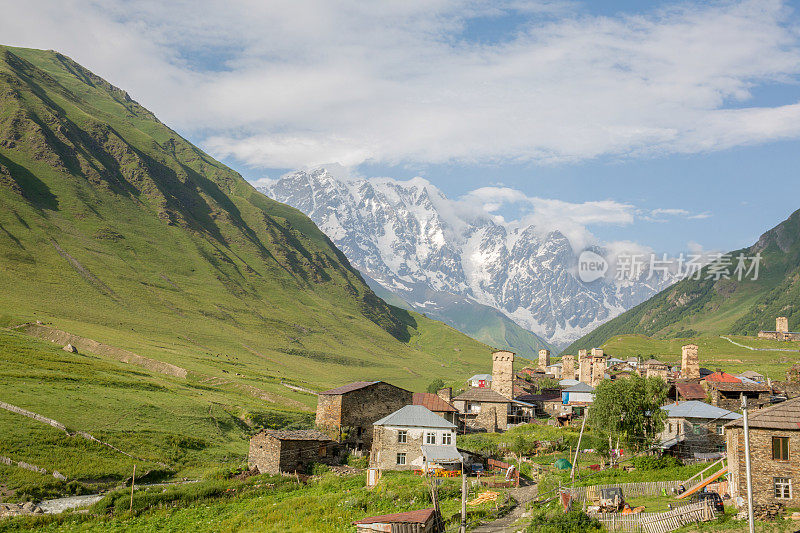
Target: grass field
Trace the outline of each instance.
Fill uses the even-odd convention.
[[[706,336],[672,339],[659,339],[638,335],[621,335],[611,338],[601,346],[606,354],[621,358],[641,356],[645,359],[653,357],[663,361],[680,365],[682,345],[693,343],[698,345],[700,365],[711,370],[719,368],[734,374],[749,370],[754,370],[774,380],[786,380],[786,372],[791,365],[800,361],[800,343],[762,339],[750,336],[725,336],[736,342],[760,350],[751,350],[738,346],[719,336]],[[776,348],[790,351],[770,350]]]
[[[431,507],[430,491],[424,479],[409,473],[385,472],[377,488],[365,488],[365,475],[338,477],[329,473],[305,485],[299,484],[291,477],[254,476],[243,482],[234,480],[211,480],[167,489],[157,488],[136,492],[134,500],[134,514],[128,512],[130,493],[125,491],[111,494],[94,506],[88,515],[70,514],[35,519],[25,518],[0,522],[0,531],[16,531],[35,527],[41,531],[135,531],[139,532],[174,531],[218,532],[225,531],[304,532],[310,531],[335,533],[352,531],[351,521],[370,516]],[[460,479],[444,479],[438,489],[442,516],[452,525],[460,511]],[[469,507],[469,521],[491,516],[498,511],[492,502]],[[471,490],[471,498],[485,488]]]

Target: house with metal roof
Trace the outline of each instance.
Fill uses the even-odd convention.
[[[387,532],[396,533],[439,533],[444,530],[441,521],[434,508],[429,508],[418,510],[370,517],[352,522],[356,527],[357,533]]]
[[[382,381],[359,381],[318,393],[316,416],[316,426],[334,439],[356,449],[369,450],[371,446],[373,423],[377,420],[412,402],[412,392]]]
[[[748,421],[749,429],[753,497],[756,504],[769,504],[780,503],[787,507],[800,507],[800,434],[800,398],[794,398],[769,407],[749,411]],[[746,508],[746,482],[743,427],[742,418],[725,425],[730,490],[734,502],[741,508],[743,504]]]
[[[454,398],[452,403],[457,408],[466,427],[482,429],[488,432],[494,432],[498,430],[504,430],[508,428],[509,418],[512,414],[512,406],[515,402],[511,399],[506,397],[491,389],[474,387],[466,390]]]
[[[409,404],[373,423],[373,441],[370,458],[370,466],[388,470],[409,470],[442,467],[451,469],[462,462],[463,458],[456,448],[457,428],[453,423],[446,420],[423,406]]]
[[[476,374],[469,378],[467,382],[469,387],[480,388],[490,388],[493,380],[492,374]]]
[[[690,401],[680,401],[666,405],[661,408],[666,414],[664,429],[659,437],[659,445],[665,452],[684,460],[688,459],[705,458],[724,453],[725,447],[724,427],[726,423],[739,419],[741,414],[700,401],[692,400]]]
[[[412,401],[413,405],[420,405],[426,408],[450,422],[458,426],[458,410],[448,401],[438,394],[430,393],[413,393]],[[449,393],[449,389],[444,389],[439,392],[445,394]]]

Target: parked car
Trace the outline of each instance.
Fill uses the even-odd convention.
[[[711,491],[701,491],[691,496],[690,501],[693,503],[706,501],[710,501],[713,508],[717,513],[724,513],[724,507],[721,496],[717,492]]]

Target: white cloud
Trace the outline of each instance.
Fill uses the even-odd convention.
[[[125,89],[168,123],[207,141],[203,144],[216,155],[233,157],[259,167],[301,167],[331,162],[353,167],[365,161],[426,163],[531,161],[543,163],[584,160],[601,156],[630,157],[710,151],[800,136],[800,104],[746,108],[752,89],[762,84],[791,82],[800,72],[800,33],[789,8],[778,0],[755,0],[676,4],[639,15],[593,16],[564,1],[519,1],[486,4],[472,0],[412,0],[379,2],[306,0],[260,2],[253,0],[154,1],[30,0],[5,5],[0,32],[7,44],[58,49]],[[478,42],[463,31],[476,19],[488,20],[510,14],[526,18],[495,42]]]

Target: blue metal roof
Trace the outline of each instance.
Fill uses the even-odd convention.
[[[662,407],[662,410],[666,411],[668,417],[675,418],[719,419],[722,420],[736,420],[742,417],[740,414],[699,401],[693,400],[688,401],[683,401],[676,403],[672,403]]]

